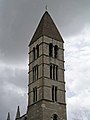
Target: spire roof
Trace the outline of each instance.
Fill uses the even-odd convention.
[[[44,14],[45,15],[43,15],[39,24],[33,36],[29,45],[30,45],[35,42],[38,38],[42,36],[46,36],[57,40],[63,42],[63,40],[57,28],[50,15],[46,10]]]
[[[10,113],[8,111],[7,120],[10,120]]]
[[[18,118],[20,118],[20,110],[18,105],[16,116],[16,120]]]

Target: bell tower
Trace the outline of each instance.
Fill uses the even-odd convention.
[[[64,51],[63,44],[64,42],[58,30],[49,13],[46,11],[42,17],[38,26],[30,42],[29,47],[29,73],[28,71],[29,76],[28,93],[28,105],[27,116],[27,120],[67,120],[66,115],[66,110],[65,91],[64,70]]]

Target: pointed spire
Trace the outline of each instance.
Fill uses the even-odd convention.
[[[16,120],[18,118],[20,118],[20,110],[18,105],[16,116]]]
[[[10,120],[10,113],[8,111],[7,120]]]
[[[56,40],[59,41],[63,42],[63,40],[57,28],[50,15],[48,12],[49,11],[45,11],[44,15],[43,15],[39,24],[33,36],[29,45],[30,45],[36,41],[36,40],[42,36],[46,36]]]
[[[48,9],[47,4],[45,7],[46,12]]]

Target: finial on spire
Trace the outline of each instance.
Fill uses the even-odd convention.
[[[48,9],[47,4],[45,7],[46,12]]]
[[[8,120],[10,120],[10,112],[8,112],[7,119]]]
[[[20,111],[19,106],[18,106],[16,114],[16,119],[20,117]]]

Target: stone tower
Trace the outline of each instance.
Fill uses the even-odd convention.
[[[29,45],[29,75],[28,94],[28,105],[27,116],[27,120],[66,120],[66,109],[65,94],[65,90],[64,71],[64,51],[63,44],[64,42],[56,26],[48,12],[46,11],[42,17],[40,22],[38,26],[34,35],[33,36]]]

